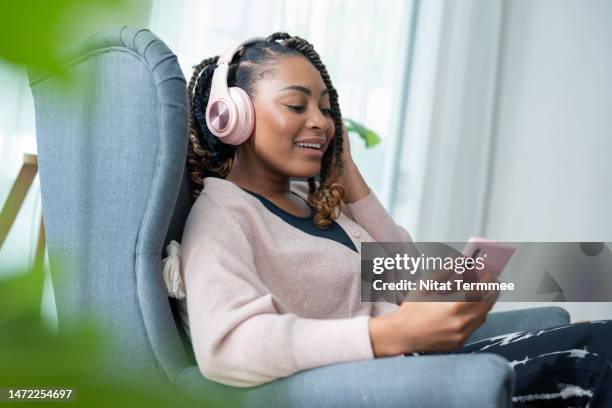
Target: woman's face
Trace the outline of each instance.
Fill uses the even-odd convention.
[[[261,166],[267,171],[289,177],[312,177],[319,174],[323,155],[330,144],[334,134],[334,124],[331,114],[330,99],[325,85],[319,72],[306,57],[299,56],[281,58],[273,68],[273,74],[265,76],[255,84],[255,94],[253,101],[255,116],[255,126],[251,137],[246,144],[247,149],[252,149]],[[301,143],[318,146],[304,147]]]

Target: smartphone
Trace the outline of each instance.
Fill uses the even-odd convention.
[[[492,273],[497,278],[516,250],[517,246],[477,236],[469,239],[462,251],[463,256],[475,259],[480,258],[484,268],[480,269],[476,268],[478,274],[481,275],[488,271]]]

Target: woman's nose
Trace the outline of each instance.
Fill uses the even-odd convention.
[[[323,132],[327,131],[329,124],[326,118],[323,114],[319,109],[315,109],[315,110],[309,119],[306,126]]]

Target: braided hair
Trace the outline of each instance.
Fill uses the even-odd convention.
[[[318,186],[313,177],[308,178],[309,193],[307,200],[315,209],[314,224],[320,228],[327,228],[339,214],[345,192],[341,182],[342,170],[343,132],[341,112],[339,106],[337,92],[333,86],[329,75],[317,52],[309,42],[297,36],[291,36],[287,33],[277,32],[262,40],[242,48],[229,66],[228,79],[228,87],[236,86],[242,88],[253,100],[256,81],[273,74],[273,66],[282,58],[296,56],[305,56],[319,72],[328,91],[331,104],[331,114],[335,127],[335,132],[332,140],[322,159]],[[195,67],[188,85],[189,121],[190,140],[186,162],[191,186],[192,199],[194,203],[204,187],[204,178],[209,176],[224,178],[230,173],[237,147],[224,143],[211,133],[206,124],[205,114],[211,88],[212,78],[219,56],[205,59]]]

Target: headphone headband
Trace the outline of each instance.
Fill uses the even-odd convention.
[[[265,37],[253,37],[246,40],[239,44],[228,49],[222,54],[217,62],[217,67],[222,64],[226,63],[230,64],[234,56],[241,48],[256,42],[261,41],[265,41]]]

